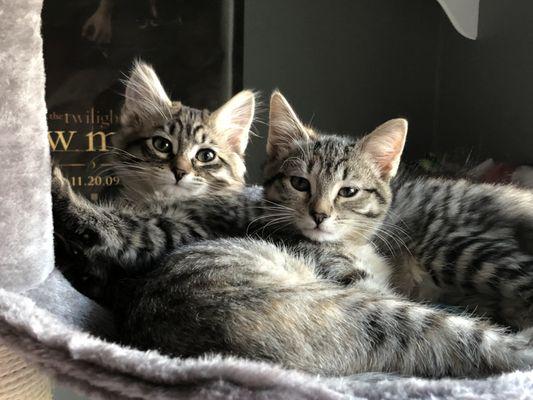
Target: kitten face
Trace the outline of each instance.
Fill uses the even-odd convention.
[[[244,183],[245,166],[243,158],[254,113],[255,102],[253,93],[249,91],[242,91],[213,113],[188,107],[178,102],[170,101],[163,89],[154,71],[148,65],[138,62],[126,83],[126,100],[121,115],[121,129],[113,138],[115,164],[114,168],[130,198],[140,198],[152,194],[183,198],[192,197],[206,192],[227,189],[239,189]]]
[[[373,133],[359,140],[330,135],[320,135],[300,122],[284,98],[277,92],[271,98],[270,127],[267,149],[268,159],[265,169],[265,190],[267,199],[279,205],[274,213],[283,214],[284,221],[304,236],[315,241],[338,241],[349,240],[356,243],[365,243],[371,238],[387,212],[391,199],[390,180],[396,172],[405,140],[407,125],[405,120],[392,120],[377,128]]]

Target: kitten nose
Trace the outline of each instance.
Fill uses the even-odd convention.
[[[192,171],[192,166],[191,161],[187,160],[186,156],[179,154],[171,161],[171,168],[174,175],[176,183],[177,183]]]
[[[310,213],[317,226],[321,224],[323,221],[329,217],[330,216],[324,213],[320,213],[315,211],[311,211],[311,213]]]
[[[181,169],[174,169],[173,171],[175,178],[177,184],[182,178],[188,174],[188,172]]]

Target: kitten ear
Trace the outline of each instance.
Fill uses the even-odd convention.
[[[278,91],[274,91],[271,96],[270,102],[269,121],[269,127],[267,143],[267,155],[270,157],[276,157],[288,151],[297,141],[308,141],[315,138],[314,132],[304,126],[284,96]]]
[[[226,141],[234,151],[241,155],[243,155],[248,143],[249,133],[254,116],[255,108],[255,94],[249,90],[243,90],[232,98],[218,109],[211,115],[212,122],[216,132],[224,137]]]
[[[405,144],[408,126],[407,120],[400,118],[396,118],[388,121],[379,126],[371,133],[362,139],[362,149],[369,155],[379,168],[383,179],[389,179],[395,176],[397,172],[402,152]]]
[[[171,109],[172,103],[165,91],[159,79],[151,66],[139,60],[134,62],[133,67],[129,76],[125,83],[126,87],[125,94],[125,102],[121,112],[121,123],[124,125],[136,125],[140,124],[145,120],[151,120],[155,118],[167,118],[171,116]]]

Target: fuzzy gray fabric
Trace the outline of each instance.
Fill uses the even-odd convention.
[[[108,312],[74,290],[58,271],[53,271],[53,256],[49,161],[44,102],[44,78],[41,39],[39,35],[42,0],[0,0],[0,91],[0,144],[2,152],[0,159],[0,230],[3,236],[0,245],[0,333],[0,344],[7,344],[65,384],[95,399],[288,399],[446,399],[492,399],[533,398],[533,372],[518,372],[484,380],[428,380],[380,375],[363,375],[341,378],[319,378],[273,365],[234,358],[223,358],[216,355],[200,359],[181,359],[165,357],[154,351],[142,352],[112,342],[114,335],[112,319]]]
[[[42,282],[53,268],[53,244],[49,163],[49,146],[47,137],[46,110],[44,95],[44,69],[40,31],[40,16],[42,0],[0,0],[0,154],[0,230],[2,237],[0,244],[0,287],[18,290],[29,288]]]
[[[112,339],[117,338],[111,313],[106,310],[91,300],[77,292],[58,270],[54,270],[43,284],[38,287],[27,291],[25,295],[31,299],[43,309],[52,313],[59,321],[72,326],[81,331],[87,332],[97,336]]]
[[[533,372],[518,372],[484,380],[427,380],[411,378],[398,378],[381,375],[363,375],[341,378],[319,378],[295,371],[288,371],[273,365],[232,358],[213,356],[200,359],[181,359],[165,357],[154,351],[142,352],[105,341],[89,334],[78,327],[64,323],[59,318],[44,310],[28,297],[0,289],[0,341],[18,350],[63,382],[94,398],[142,399],[218,399],[222,398],[241,399],[377,399],[381,398],[396,399],[488,399],[533,398]],[[48,282],[43,285],[48,288],[58,284],[58,279],[53,283]]]

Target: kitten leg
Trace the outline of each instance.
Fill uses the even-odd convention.
[[[55,235],[58,239],[55,244],[58,266],[80,292],[102,301],[100,293],[106,294],[115,281],[121,277],[153,269],[164,256],[181,245],[212,237],[222,236],[243,235],[251,219],[262,210],[262,193],[253,188],[232,194],[224,193],[203,198],[197,198],[186,201],[171,200],[154,202],[150,208],[142,209],[110,204],[106,205],[95,204],[75,192],[57,167],[53,169],[52,190]]]
[[[213,195],[189,200],[172,200],[156,202],[149,208],[142,209],[120,206],[95,204],[74,192],[69,183],[62,175],[59,169],[55,168],[53,172],[53,208],[56,232],[66,240],[76,244],[89,260],[108,260],[127,269],[136,269],[150,267],[159,259],[180,245],[211,237],[222,236],[243,235],[250,218],[254,217],[254,210],[260,210],[261,196],[251,196],[246,192],[230,194]]]
[[[109,286],[116,277],[147,270],[153,269],[159,260],[177,246],[225,233],[229,235],[229,226],[235,229],[242,226],[240,208],[243,199],[210,197],[211,205],[200,202],[170,202],[166,204],[159,204],[151,209],[140,209],[95,204],[75,192],[58,168],[54,168],[52,186],[54,225],[56,237],[56,252],[61,269],[69,276],[72,282],[81,281],[76,287],[83,292],[88,294]],[[203,212],[203,205],[211,212]]]
[[[390,274],[392,269],[383,258],[376,254],[371,246],[347,246],[343,244],[329,244],[323,243],[319,245],[315,243],[299,243],[295,248],[295,252],[299,255],[310,260],[310,265],[315,265],[316,274],[324,278],[345,285],[356,285],[362,289],[382,294],[393,293],[389,286]]]
[[[77,257],[82,256],[87,259],[101,262],[105,260],[122,267],[134,269],[149,265],[163,255],[172,245],[190,241],[196,236],[205,236],[203,231],[191,229],[188,225],[176,222],[176,229],[169,234],[165,224],[167,219],[162,215],[146,216],[127,208],[116,209],[111,206],[106,206],[95,204],[74,192],[67,180],[63,177],[59,169],[55,168],[53,174],[52,189],[54,222],[55,232],[59,236],[73,248],[77,249],[72,256]]]

